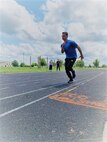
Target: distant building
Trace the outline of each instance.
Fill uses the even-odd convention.
[[[12,64],[8,61],[0,61],[0,67],[12,67]]]

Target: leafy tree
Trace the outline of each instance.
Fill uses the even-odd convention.
[[[31,67],[38,66],[38,64],[37,63],[33,63],[32,62]]]
[[[92,66],[91,67],[90,63],[88,67],[91,68]]]
[[[60,60],[60,67],[62,67],[64,63],[63,64],[63,60]]]
[[[103,64],[102,67],[103,68],[107,68],[107,65]]]
[[[54,61],[52,61],[52,65],[55,66],[56,66],[56,62]]]
[[[42,66],[42,67],[47,65],[46,60],[43,58],[41,58],[40,61],[40,66]]]
[[[15,59],[12,63],[12,64],[14,67],[18,67],[19,65],[18,61],[16,60]]]
[[[22,64],[21,62],[20,67],[25,67],[26,66],[23,62]]]
[[[84,61],[82,60],[78,60],[75,65],[77,67],[84,67]]]
[[[97,58],[93,63],[94,67],[98,68],[99,66],[99,60]]]

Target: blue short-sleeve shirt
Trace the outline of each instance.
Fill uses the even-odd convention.
[[[76,46],[77,47],[78,46],[76,42],[71,40],[67,40],[66,43],[65,43],[60,46],[63,46],[66,56],[66,58],[77,58]]]

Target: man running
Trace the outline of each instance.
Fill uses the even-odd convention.
[[[68,83],[72,83],[74,78],[76,77],[75,71],[73,70],[73,66],[76,60],[77,56],[76,48],[77,50],[78,48],[78,52],[79,50],[81,60],[84,58],[81,48],[79,47],[77,43],[71,40],[68,40],[68,33],[66,32],[62,32],[62,40],[64,41],[62,45],[61,43],[61,53],[64,53],[65,51],[66,56],[65,63],[65,67],[66,73],[69,79]],[[72,75],[71,73],[72,71]]]

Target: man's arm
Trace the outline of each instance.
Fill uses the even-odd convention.
[[[81,60],[85,58],[84,57],[81,49],[78,45],[77,47],[78,51],[79,51]]]
[[[62,43],[61,48],[61,53],[64,53],[64,48]]]
[[[65,48],[61,47],[61,53],[64,53],[64,49]]]

